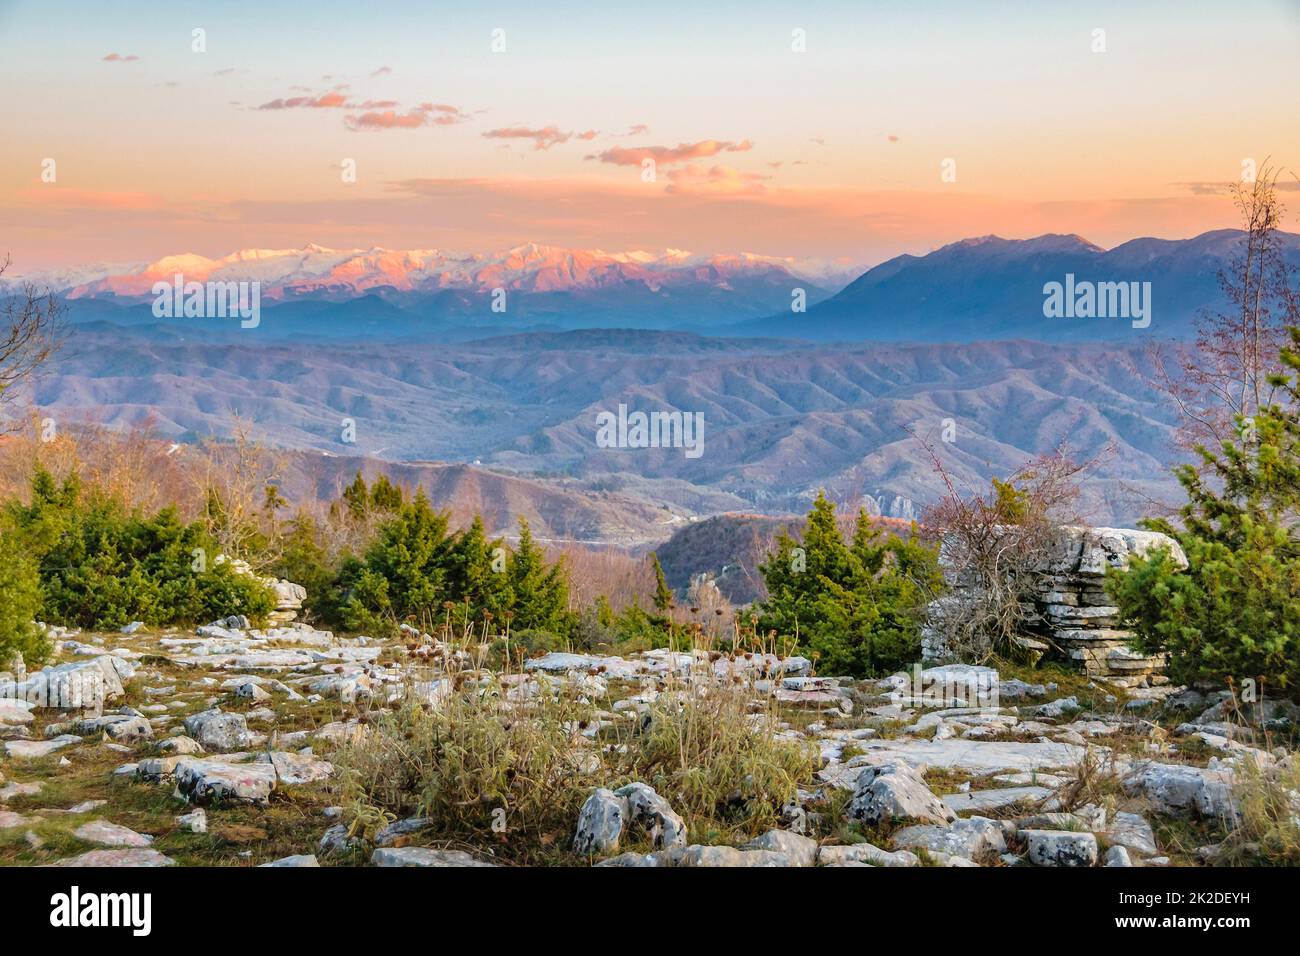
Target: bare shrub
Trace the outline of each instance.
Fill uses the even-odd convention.
[[[943,656],[969,663],[983,663],[995,655],[1013,658],[1025,656],[1025,634],[1037,621],[1033,600],[1058,527],[1079,521],[1072,509],[1078,496],[1079,478],[1094,466],[1097,459],[1081,464],[1072,460],[1063,444],[1053,454],[1033,458],[1005,480],[993,479],[991,490],[978,493],[960,493],[934,452],[932,458],[948,489],[943,498],[926,511],[923,520],[929,531],[940,535],[946,592],[933,596],[927,615],[929,639],[943,649]]]
[[[411,697],[396,710],[372,714],[365,735],[334,753],[342,801],[349,811],[352,833],[372,837],[376,829],[399,817],[420,816],[431,820],[430,840],[494,847],[505,857],[523,863],[568,853],[579,809],[595,786],[617,787],[636,780],[654,787],[686,820],[689,832],[701,842],[753,835],[777,824],[781,806],[795,798],[797,787],[812,782],[817,755],[804,744],[778,736],[776,705],[729,676],[717,676],[703,654],[689,678],[666,676],[660,695],[644,714],[587,736],[598,716],[578,681],[537,675],[525,682],[519,676],[451,667],[448,692],[428,706]],[[507,838],[498,838],[503,823]]]
[[[30,375],[53,355],[61,345],[66,333],[63,307],[53,294],[40,291],[30,284],[23,284],[15,294],[0,294],[0,411],[14,396],[14,389],[27,381]],[[7,255],[0,267],[1,278],[12,262]]]

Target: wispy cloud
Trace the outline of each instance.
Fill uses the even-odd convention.
[[[712,140],[704,140],[692,143],[681,143],[674,147],[662,146],[636,147],[615,147],[587,157],[605,163],[620,165],[639,165],[647,158],[653,159],[657,165],[669,165],[714,156],[723,152],[744,152],[752,149],[752,142],[747,139],[736,142]]]
[[[275,110],[299,108],[348,108],[347,97],[342,93],[335,90],[315,96],[300,96],[285,98],[280,98],[264,103],[256,108],[260,110]]]
[[[515,127],[500,128],[487,131],[482,134],[485,138],[510,140],[521,139],[532,141],[534,150],[541,151],[546,150],[556,145],[568,142],[572,139],[590,141],[598,135],[598,131],[572,132],[561,131],[558,127],[551,125],[541,128]]]
[[[140,57],[133,54],[124,55],[116,52],[112,52],[102,58],[102,62],[118,62],[122,63],[133,62],[138,62]]]
[[[422,103],[403,114],[394,109],[376,110],[345,118],[346,125],[355,131],[379,131],[395,129],[412,129],[430,126],[445,126],[457,124],[468,120],[469,116],[457,107],[448,104],[432,103]]]

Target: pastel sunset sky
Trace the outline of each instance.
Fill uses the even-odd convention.
[[[181,251],[217,256],[244,247],[328,246],[489,250],[529,241],[612,250],[665,248],[827,258],[863,265],[974,235],[1075,232],[1107,247],[1139,235],[1182,237],[1237,223],[1226,189],[1248,157],[1300,170],[1300,130],[1294,102],[1300,65],[1300,5],[1292,0],[1074,2],[634,3],[279,3],[53,3],[1,2],[0,254],[11,253],[16,270],[73,263],[142,261]],[[643,183],[641,160],[656,159],[656,181]],[[193,29],[206,30],[206,53],[192,51]],[[42,162],[53,158],[57,181],[42,182]],[[955,160],[956,182],[941,180],[944,159]],[[806,32],[806,53],[792,50],[795,29]],[[1105,30],[1105,53],[1092,52],[1097,28]],[[1300,231],[1295,200],[1285,228]],[[505,51],[491,49],[497,29],[504,31]],[[354,159],[356,182],[340,173]]]

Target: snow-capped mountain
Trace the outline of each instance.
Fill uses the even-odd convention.
[[[568,249],[529,243],[499,253],[467,254],[435,249],[397,250],[335,250],[308,243],[300,249],[244,249],[216,259],[190,253],[171,255],[143,264],[60,269],[6,277],[6,281],[26,280],[72,299],[110,297],[133,299],[151,296],[153,284],[182,275],[186,281],[259,281],[262,296],[280,300],[307,297],[343,300],[375,292],[409,293],[454,290],[488,292],[496,288],[544,294],[638,285],[653,293],[702,286],[741,293],[747,285],[776,283],[788,290],[802,282],[819,291],[833,291],[857,275],[858,269],[809,260],[753,255],[699,255],[677,249],[609,253],[601,250]]]

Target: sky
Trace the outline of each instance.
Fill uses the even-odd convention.
[[[1107,248],[1137,236],[1185,237],[1238,222],[1227,191],[1247,160],[1273,159],[1290,189],[1300,186],[1300,130],[1294,99],[1300,75],[1300,0],[1128,2],[979,2],[727,3],[280,3],[0,2],[0,257],[7,251],[17,271],[70,264],[146,261],[177,252],[217,256],[242,248],[330,247],[490,251],[530,242],[616,251],[665,249],[807,257],[864,265],[975,235],[1077,233]],[[1286,228],[1300,232],[1300,193],[1292,192]]]

